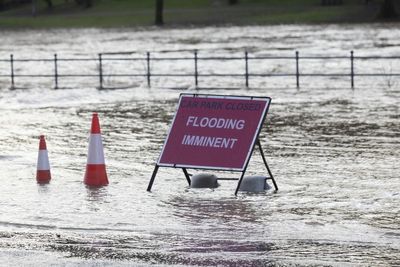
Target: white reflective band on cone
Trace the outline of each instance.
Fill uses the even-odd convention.
[[[48,154],[47,150],[39,150],[38,156],[37,169],[38,170],[50,170],[50,166],[49,163]]]
[[[88,153],[87,164],[105,164],[103,149],[101,134],[91,134],[89,138],[89,149]]]

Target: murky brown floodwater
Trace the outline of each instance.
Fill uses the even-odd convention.
[[[0,95],[0,266],[46,266],[53,265],[81,266],[184,265],[209,266],[400,266],[400,186],[398,161],[400,157],[400,90],[396,80],[391,81],[390,87],[384,79],[360,79],[355,90],[349,89],[349,84],[337,86],[332,79],[317,79],[297,90],[290,86],[280,86],[278,81],[261,80],[251,82],[258,89],[204,90],[200,93],[271,96],[272,104],[261,137],[269,163],[280,188],[278,193],[268,192],[261,194],[233,194],[237,183],[225,181],[215,190],[189,190],[182,172],[178,170],[161,168],[151,194],[145,190],[174,112],[180,91],[156,87],[148,88],[140,84],[129,89],[99,91],[88,86],[79,86],[66,90],[52,90],[46,80],[24,80],[30,89],[9,91],[9,80],[2,77]],[[205,53],[235,53],[249,47],[256,53],[293,53],[297,48],[306,53],[345,53],[354,48],[360,54],[379,54],[394,55],[400,51],[397,41],[400,33],[395,25],[333,26],[288,26],[135,31],[127,30],[63,30],[51,32],[29,31],[3,32],[0,54],[3,58],[13,53],[22,57],[34,54],[38,56],[59,53],[78,55],[117,50],[157,50],[160,45],[165,49],[199,49]],[[86,188],[83,183],[91,115],[93,111],[99,112],[110,185],[96,190]],[[46,135],[53,178],[50,184],[43,186],[36,185],[35,176],[39,133]],[[249,174],[265,174],[261,159],[256,151],[249,167]],[[173,80],[177,87],[193,87],[190,83]],[[238,174],[217,173],[224,178]],[[311,65],[311,71],[320,67]],[[373,65],[377,69],[386,67]]]

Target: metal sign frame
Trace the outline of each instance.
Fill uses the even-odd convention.
[[[265,179],[272,180],[275,189],[277,192],[278,187],[276,182],[268,165],[259,139],[259,135],[266,118],[269,108],[271,102],[271,98],[267,97],[239,96],[217,95],[201,94],[194,94],[182,93],[180,95],[178,105],[170,128],[158,160],[157,161],[147,188],[146,190],[150,192],[159,168],[162,167],[181,168],[190,187],[191,182],[190,175],[186,169],[193,169],[216,170],[227,171],[240,172],[241,174],[240,178],[219,178],[219,180],[238,180],[238,184],[234,194],[237,195],[242,181],[247,170],[247,168],[256,145],[258,146],[264,164],[270,176]],[[231,99],[244,99],[248,100],[267,99],[269,100],[265,107],[255,133],[249,150],[244,164],[241,169],[235,168],[231,169],[227,168],[221,168],[206,166],[196,166],[173,164],[160,164],[160,160],[163,154],[165,148],[168,141],[169,136],[172,130],[176,117],[180,107],[180,103],[183,96],[187,96],[208,98]]]

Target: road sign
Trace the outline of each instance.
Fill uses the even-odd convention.
[[[255,142],[263,122],[270,103],[271,98],[203,95],[197,95],[181,94],[178,106],[175,116],[158,161],[158,166],[173,167],[177,167],[241,171],[245,168],[250,156]]]

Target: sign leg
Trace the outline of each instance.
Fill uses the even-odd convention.
[[[257,140],[257,144],[259,148],[261,156],[266,167],[269,175],[269,178],[266,179],[271,179],[273,183],[275,190],[278,191],[278,187],[276,182],[268,165],[263,151],[261,145],[261,143],[258,138]]]
[[[189,185],[190,186],[191,185],[191,181],[190,176],[186,169],[187,168],[182,168],[182,169],[184,173],[186,178]]]
[[[268,179],[272,180],[275,190],[278,191],[278,187],[276,182],[267,164],[266,165],[267,169],[270,176],[270,178]]]
[[[159,167],[156,163],[156,165],[154,169],[153,173],[148,186],[147,191],[149,191],[150,192],[155,179],[157,173],[159,168]]]
[[[237,195],[238,191],[239,191],[240,187],[241,184],[246,171],[246,168],[242,173],[242,174],[239,180],[237,187],[235,191],[235,195]]]

